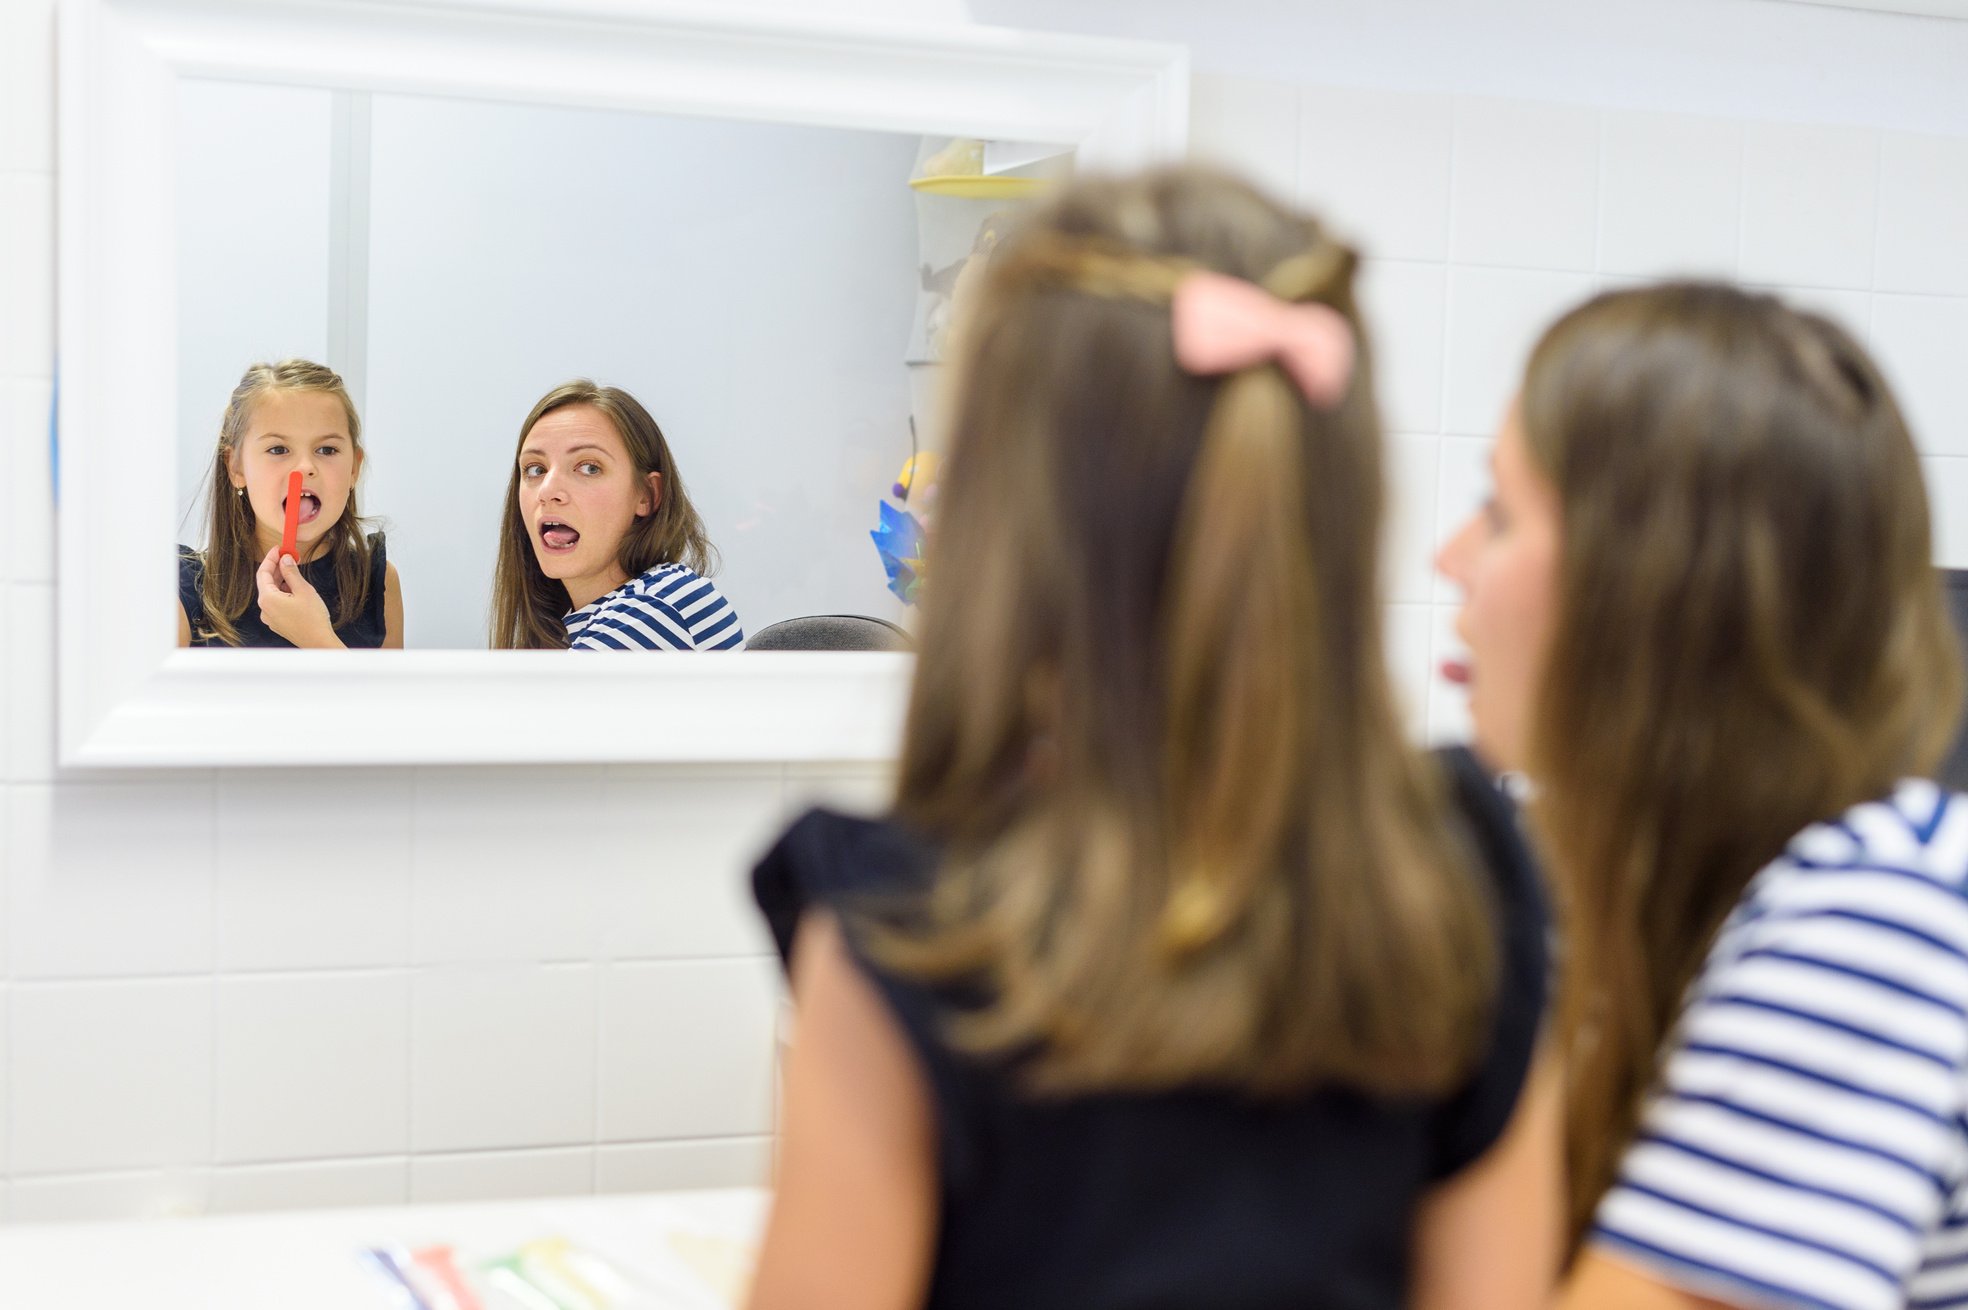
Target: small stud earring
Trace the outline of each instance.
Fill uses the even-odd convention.
[[[235,490],[237,496],[243,497],[245,493],[245,489],[242,487],[237,487]]]

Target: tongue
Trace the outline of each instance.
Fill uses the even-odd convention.
[[[543,532],[543,538],[547,544],[556,548],[564,548],[572,546],[578,539],[578,533],[573,528],[555,526],[546,528]]]
[[[301,499],[298,521],[303,524],[311,522],[319,516],[321,506],[319,499],[310,493],[304,493]]]

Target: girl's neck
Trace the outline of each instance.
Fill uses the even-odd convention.
[[[265,522],[255,522],[254,527],[256,543],[255,565],[281,544],[281,532],[277,529],[270,530]],[[329,547],[333,539],[333,534],[324,534],[313,542],[297,542],[297,563],[307,564],[322,556]]]

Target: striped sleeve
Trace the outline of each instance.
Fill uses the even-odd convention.
[[[1968,1062],[1968,908],[1957,883],[1920,869],[1860,859],[1831,868],[1781,860],[1758,879],[1761,892],[1723,935],[1683,1016],[1655,1098],[1597,1216],[1592,1242],[1602,1250],[1691,1292],[1743,1305],[1881,1310],[1902,1306],[1962,1173],[1963,1072]]]
[[[611,598],[570,633],[570,648],[580,650],[742,650],[744,637],[733,608],[710,581],[681,568],[656,577],[647,589],[627,589]]]

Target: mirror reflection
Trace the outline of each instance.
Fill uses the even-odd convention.
[[[179,642],[223,646],[648,649],[897,648],[905,643],[922,519],[937,456],[933,387],[951,300],[1018,200],[1071,162],[1058,147],[294,87],[189,81],[180,88]]]

